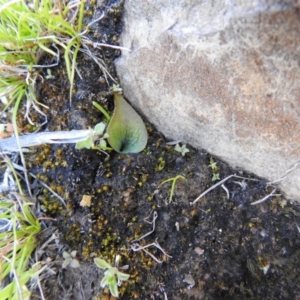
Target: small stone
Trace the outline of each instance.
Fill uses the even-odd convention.
[[[199,247],[195,247],[194,252],[195,250],[195,253],[199,255],[203,255],[204,251],[205,250]]]
[[[82,199],[80,203],[80,206],[85,207],[85,206],[89,207],[91,204],[91,202],[92,196],[88,195],[83,195]]]
[[[299,36],[300,20],[297,9],[293,9],[292,1],[267,1],[268,5],[263,6],[264,1],[235,1],[233,6],[231,1],[218,0],[201,2],[201,10],[197,0],[183,1],[176,1],[176,5],[171,1],[146,0],[142,1],[126,0],[124,6],[124,30],[121,37],[123,46],[133,51],[125,51],[116,64],[117,72],[125,95],[130,95],[131,103],[138,109],[165,135],[175,140],[181,140],[184,136],[192,146],[205,149],[233,166],[238,166],[270,181],[279,179],[300,160],[300,136],[299,93],[300,71],[298,67],[299,55]],[[299,167],[288,173],[287,178],[278,183],[289,198],[300,200],[300,171]],[[138,79],[138,84],[131,84]]]
[[[186,277],[183,279],[183,282],[187,283],[188,285],[189,283],[189,288],[191,288],[195,285],[195,281],[191,274],[187,274],[183,275]]]

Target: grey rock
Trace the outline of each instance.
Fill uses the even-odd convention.
[[[256,0],[224,1],[220,0],[210,1],[189,0],[184,1],[148,0],[139,1],[127,0],[125,4],[124,29],[122,36],[122,45],[132,51],[123,51],[123,55],[117,62],[117,70],[125,96],[137,110],[143,113],[169,139],[182,140],[196,147],[202,148],[224,160],[231,165],[251,172],[270,181],[280,178],[300,160],[300,31],[299,4],[295,1]],[[288,197],[300,201],[300,164],[280,182],[280,187]]]

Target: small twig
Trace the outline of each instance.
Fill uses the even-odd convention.
[[[242,189],[243,190],[245,190],[247,188],[247,184],[244,179],[242,182],[237,181],[233,181],[233,183],[235,183],[239,185]]]
[[[6,224],[1,227],[0,228],[0,232],[9,231],[11,230],[12,224],[12,220],[7,219],[3,218],[2,217],[1,222],[6,222]]]
[[[56,59],[57,57],[57,61],[55,63],[47,65],[32,65],[33,68],[49,68],[54,67],[58,65],[60,60],[60,53],[58,48],[53,42],[52,44],[52,48],[53,46],[56,50],[57,52]]]
[[[65,202],[64,199],[55,192],[46,184],[38,179],[37,179],[35,175],[31,173],[28,174],[33,177],[40,182],[41,185],[47,189],[57,198],[61,201],[65,208],[67,207]]]
[[[151,246],[155,246],[158,249],[162,251],[166,256],[171,258],[161,247],[158,243],[156,238],[154,243],[149,244],[145,246],[140,246],[140,244],[135,242],[142,240],[147,236],[154,232],[155,228],[155,220],[157,219],[157,215],[158,216],[156,211],[154,211],[153,214],[153,218],[151,222],[150,222],[145,219],[149,218],[151,214],[146,218],[145,217],[144,221],[150,224],[153,224],[153,228],[152,230],[141,237],[130,242],[132,242],[130,249],[134,251],[137,251],[142,250],[158,263],[162,263],[164,261],[161,261],[154,256],[154,255],[145,249]]]
[[[84,140],[90,136],[90,130],[72,130],[70,131],[44,132],[34,133],[19,136],[20,146],[21,148],[35,146],[43,144],[48,144],[71,143],[76,143],[80,141]],[[19,151],[18,145],[16,137],[11,137],[0,140],[0,149],[4,151]]]
[[[36,278],[38,287],[40,292],[41,298],[42,300],[46,300],[45,299],[43,292],[42,286],[40,280],[40,274],[38,274]],[[38,262],[37,251],[35,251],[35,256],[36,262]]]
[[[273,185],[281,181],[286,178],[288,174],[295,170],[300,164],[300,161],[296,162],[290,169],[288,169],[282,177],[272,182],[269,182],[268,185]]]
[[[273,196],[279,196],[282,194],[275,194],[275,193],[277,189],[278,188],[274,188],[272,192],[263,198],[252,203],[251,204],[251,205],[255,205],[261,203],[265,201],[269,198]]]
[[[162,263],[164,261],[161,261],[155,257],[152,253],[148,252],[146,249],[142,249],[145,253],[149,255],[150,257],[158,263]]]
[[[85,300],[86,298],[85,299],[85,294],[83,288],[82,289],[83,283],[81,278],[80,281],[80,290],[82,299],[81,297],[81,299]]]
[[[230,197],[229,191],[223,183],[221,186],[225,191],[227,195],[227,199],[231,198]]]
[[[72,1],[68,4],[67,8],[68,6],[68,10],[70,13],[71,9],[76,8],[75,12],[73,13],[71,17],[68,21],[70,24],[74,24],[74,23],[79,11],[80,1]]]
[[[137,243],[133,243],[131,246],[131,250],[135,251],[134,252],[142,250],[156,261],[156,262],[160,263],[164,262],[158,259],[151,253],[146,250],[146,248],[151,247],[149,246],[154,246],[158,249],[162,251],[163,254],[170,258],[172,258],[172,256],[168,255],[161,247],[158,243],[156,238],[155,242],[144,246],[141,246]]]
[[[78,36],[82,36],[88,32],[90,26],[91,26],[95,23],[101,20],[104,16],[105,15],[104,12],[100,15],[101,16],[91,22],[87,24],[86,29],[79,34],[78,35]]]
[[[147,223],[152,224],[153,224],[153,229],[149,232],[145,234],[139,238],[132,241],[131,241],[132,243],[135,242],[139,241],[149,235],[155,231],[155,220],[156,220],[158,216],[156,211],[153,212],[153,217],[152,222],[146,221],[146,220],[148,217],[145,219],[144,219]]]
[[[30,111],[31,107],[32,106],[38,113],[44,117],[44,121],[43,123],[39,125],[41,127],[47,123],[48,122],[47,115],[40,110],[37,106],[36,103],[46,108],[48,108],[48,107],[36,101],[38,100],[34,99],[33,100],[28,97],[26,103],[26,109],[24,117],[26,118],[31,125],[34,125],[34,123],[29,116]]]
[[[94,60],[94,61],[99,67],[103,73],[107,83],[108,83],[107,75],[109,76],[112,81],[116,83],[116,81],[111,75],[107,69],[105,68],[105,64],[103,60],[99,58],[94,55],[93,54],[87,46],[88,45],[83,44],[84,49],[82,48],[79,49],[82,53],[86,54],[86,55]]]
[[[37,179],[35,175],[31,173],[28,174],[33,177],[35,179],[39,181],[41,185],[47,189],[56,197],[60,200],[65,207],[66,209],[66,204],[63,198],[61,197],[55,192],[46,184],[38,179]],[[14,163],[13,162],[13,167],[18,170],[23,171],[24,171],[24,168],[23,167],[18,165]]]
[[[190,205],[193,205],[198,201],[204,196],[212,190],[221,185],[229,179],[233,177],[241,179],[254,181],[258,181],[258,179],[247,178],[240,176],[238,176],[234,174],[230,175],[225,178],[212,186],[205,191],[198,197],[192,202],[191,201]]]
[[[125,50],[131,52],[131,50],[125,47],[114,45],[103,43],[94,42],[87,38],[88,37],[83,37],[83,42],[87,45],[91,45],[95,48],[105,47],[119,50]]]
[[[3,255],[2,258],[3,258],[8,262],[10,263],[12,267],[11,266],[11,270],[10,274],[12,276],[13,274],[13,277],[16,283],[17,287],[17,291],[19,295],[20,299],[22,299],[21,288],[20,281],[14,266],[14,264],[11,259],[10,259]]]
[[[176,145],[182,142],[181,140],[179,140],[175,141],[167,142],[166,145],[172,145],[170,146]]]
[[[53,241],[59,240],[58,230],[56,230],[47,241],[46,241],[39,247],[37,251],[43,250],[46,247]]]

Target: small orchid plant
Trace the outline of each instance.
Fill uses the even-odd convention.
[[[182,154],[182,156],[185,156],[186,153],[190,152],[190,151],[186,146],[184,143],[181,147],[180,145],[179,142],[177,145],[176,143],[175,150],[176,151]]]
[[[77,251],[75,250],[69,253],[65,251],[64,251],[62,255],[64,259],[62,266],[63,268],[67,268],[65,267],[69,266],[73,268],[77,268],[80,267],[80,263],[79,262],[76,258]]]
[[[122,96],[121,92],[122,90],[118,85],[114,85],[111,91],[114,95],[115,109],[111,118],[100,104],[93,102],[94,106],[101,111],[104,115],[108,125],[104,122],[98,123],[93,129],[50,132],[42,132],[29,134],[10,138],[0,139],[0,148],[4,153],[8,153],[22,150],[26,147],[36,146],[42,144],[76,143],[76,149],[84,149],[82,148],[101,150],[99,151],[114,150],[120,153],[137,153],[142,151],[146,145],[148,137],[146,126],[141,118]],[[111,147],[107,147],[107,140]]]
[[[95,257],[94,262],[99,268],[106,270],[104,273],[104,276],[100,283],[101,287],[103,288],[107,285],[109,289],[112,296],[117,297],[119,296],[118,290],[118,286],[122,285],[122,281],[125,281],[129,279],[130,275],[119,271],[117,267],[116,266],[114,267],[112,266],[104,260],[100,258],[96,258]],[[116,265],[117,265],[119,258],[119,256],[117,256],[116,261]]]

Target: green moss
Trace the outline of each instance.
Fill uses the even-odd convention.
[[[158,163],[155,168],[156,173],[157,172],[160,172],[164,169],[166,162],[163,157],[159,157],[158,159]]]

